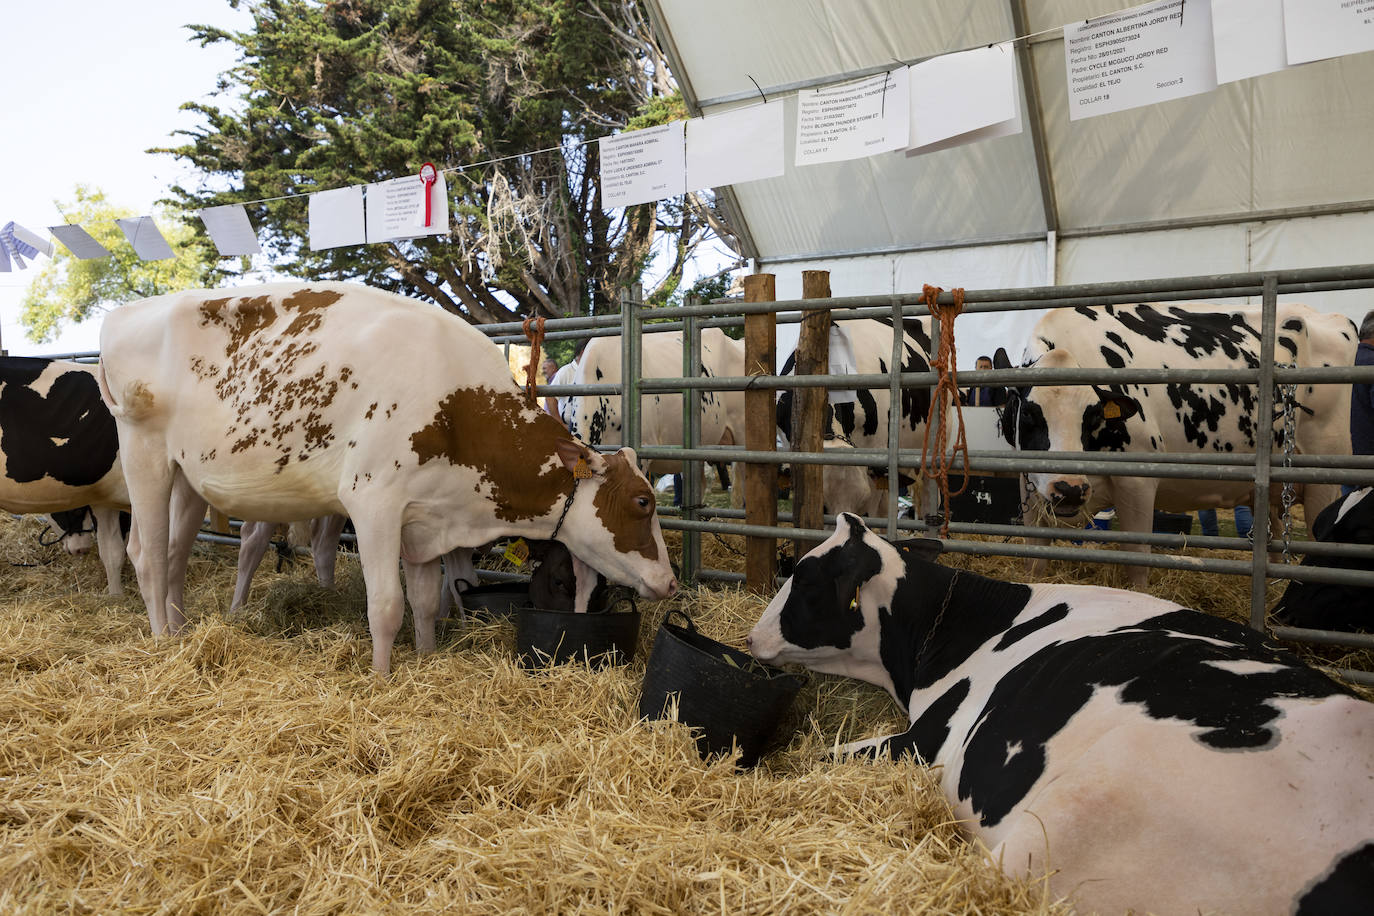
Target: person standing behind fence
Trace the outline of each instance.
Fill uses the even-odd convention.
[[[1006,389],[999,386],[970,387],[965,390],[961,399],[965,406],[981,407],[985,406],[1000,407],[1004,405],[1006,400]],[[993,361],[991,357],[985,355],[977,357],[975,369],[980,371],[993,369]]]

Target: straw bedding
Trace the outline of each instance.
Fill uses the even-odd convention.
[[[844,679],[814,676],[796,704],[793,740],[755,771],[740,775],[729,760],[701,761],[682,725],[637,721],[638,689],[654,628],[670,605],[685,607],[708,635],[738,645],[765,603],[736,591],[694,592],[677,602],[649,605],[636,664],[594,672],[576,664],[529,674],[514,665],[510,624],[474,621],[447,629],[435,656],[417,660],[403,631],[388,682],[371,676],[361,572],[352,556],[341,558],[336,592],[314,586],[306,562],[280,573],[262,569],[243,619],[225,619],[235,560],[231,549],[197,546],[188,583],[193,624],[183,637],[152,640],[138,598],[105,598],[101,568],[93,556],[75,559],[33,546],[39,523],[0,518],[0,541],[10,562],[53,562],[0,572],[0,913],[498,912],[503,913],[1063,913],[1038,881],[1011,881],[960,835],[930,775],[914,765],[821,762],[832,743],[904,728],[901,714],[884,693]]]

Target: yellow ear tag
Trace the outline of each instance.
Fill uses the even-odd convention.
[[[503,555],[507,560],[518,566],[523,566],[529,558],[529,548],[526,542],[521,537],[509,543]]]
[[[586,461],[585,458],[579,457],[573,470],[573,474],[574,478],[580,480],[587,479],[591,479],[594,475]]]
[[[859,603],[859,596],[860,588],[856,586],[856,589],[853,600],[851,602],[850,606],[850,610],[856,609]]]
[[[1107,419],[1119,419],[1122,413],[1121,408],[1115,401],[1106,401],[1103,406],[1103,416]]]

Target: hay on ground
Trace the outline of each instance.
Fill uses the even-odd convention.
[[[870,686],[816,675],[797,703],[796,737],[755,771],[737,774],[730,760],[701,761],[683,725],[639,722],[636,707],[648,644],[669,603],[646,607],[641,649],[633,666],[595,671],[575,665],[529,674],[515,666],[510,624],[473,622],[446,630],[434,657],[416,659],[403,630],[388,682],[371,676],[361,573],[353,556],[340,557],[337,592],[316,588],[307,563],[278,573],[264,566],[241,620],[225,620],[235,559],[230,549],[198,545],[187,582],[192,626],[178,638],[151,639],[140,600],[103,597],[103,572],[93,556],[0,570],[0,911],[7,913],[364,913],[389,911],[491,913],[1062,913],[1040,882],[1009,880],[960,834],[929,772],[912,764],[828,763],[819,758],[833,743],[903,729],[897,706]],[[691,592],[681,602],[707,634],[737,645],[764,607],[760,599],[735,592]],[[16,558],[36,531],[33,521],[0,520],[0,543]]]

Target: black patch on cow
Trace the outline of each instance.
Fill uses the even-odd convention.
[[[1097,309],[1087,306],[1076,306],[1074,311],[1093,321],[1098,321],[1098,316],[1096,313]]]
[[[1119,369],[1124,368],[1126,364],[1125,360],[1117,351],[1106,345],[1101,345],[1100,350],[1104,360],[1110,367]]]
[[[1374,843],[1367,843],[1343,856],[1331,871],[1299,898],[1296,916],[1327,916],[1331,914],[1351,914],[1366,911],[1374,899]]]
[[[879,607],[880,637],[880,657],[894,685],[896,697],[903,698],[944,678],[967,660],[980,646],[1007,630],[1030,598],[1031,589],[1025,585],[994,580],[963,571],[955,571],[909,554],[901,555],[907,572],[898,582],[890,608]]]
[[[1249,366],[1257,361],[1253,351],[1258,335],[1239,314],[1220,312],[1201,312],[1172,307],[1167,310],[1167,314],[1148,304],[1139,304],[1130,309],[1121,309],[1115,317],[1127,330],[1160,344],[1170,339],[1192,358],[1222,353],[1229,359],[1245,359]]]
[[[792,576],[791,593],[780,614],[779,623],[783,639],[804,649],[832,646],[842,649],[849,648],[853,635],[864,627],[862,611],[853,602],[861,585],[880,572],[882,561],[878,551],[863,541],[864,527],[852,527],[850,538],[842,545],[825,553],[809,555],[798,561]]]
[[[934,763],[950,732],[949,722],[969,694],[971,687],[971,680],[963,677],[931,704],[926,709],[911,725],[905,733],[892,736],[880,749],[885,750],[893,760],[897,760],[909,752],[924,764]]]
[[[1110,343],[1127,354],[1127,356],[1133,358],[1134,354],[1132,349],[1126,339],[1116,332],[1111,330],[1106,330],[1106,337]]]
[[[1221,396],[1233,397],[1245,404],[1253,402],[1248,392],[1243,392],[1235,386],[1210,386],[1206,387],[1175,383],[1168,383],[1165,387],[1166,393],[1175,409],[1176,417],[1188,442],[1202,449],[1211,443],[1217,448],[1222,448],[1215,435],[1219,428],[1221,420],[1227,413],[1227,407]],[[1245,438],[1245,444],[1252,449],[1254,445],[1254,426],[1250,419],[1252,412],[1248,409],[1240,414],[1238,429]]]
[[[1132,440],[1124,417],[1113,419],[1105,418],[1103,403],[1099,401],[1088,406],[1083,412],[1081,430],[1081,446],[1084,451],[1124,451]]]
[[[777,400],[776,413],[776,423],[783,436],[791,441],[791,425],[792,407],[794,396],[794,389],[783,389]],[[795,352],[787,357],[778,375],[795,374]],[[829,427],[829,420],[824,428]]]
[[[61,530],[64,536],[95,531],[95,520],[93,512],[89,506],[84,506],[76,509],[60,511],[49,513],[52,520]],[[86,520],[89,516],[91,525],[86,527]]]
[[[597,367],[594,371],[595,371],[595,377],[598,381],[602,380],[604,376],[603,372],[601,368]]]
[[[0,357],[0,448],[4,449],[7,477],[19,483],[31,483],[47,476],[71,487],[91,486],[111,471],[118,454],[118,438],[114,419],[100,398],[98,383],[92,374],[81,370],[66,371],[54,379],[47,395],[41,395],[30,387],[51,364],[51,360],[20,357]]]
[[[1268,645],[1260,634],[1240,624],[1183,608],[1105,633],[1048,645],[1006,672],[998,681],[967,740],[958,789],[960,800],[968,800],[986,828],[998,824],[1027,794],[1044,773],[1046,745],[1099,690],[1119,688],[1119,700],[1152,719],[1191,723],[1199,730],[1194,736],[1203,746],[1222,752],[1264,750],[1278,739],[1272,725],[1281,714],[1272,701],[1278,698],[1319,698],[1350,693],[1330,679],[1301,663],[1291,652]],[[1277,666],[1276,670],[1246,674],[1232,673],[1211,663],[1252,660]],[[1008,746],[1019,746],[1021,751],[1008,759]]]
[[[1007,630],[994,648],[994,651],[1003,651],[1032,633],[1044,627],[1057,622],[1065,618],[1070,610],[1067,603],[1061,602],[1048,610],[1027,621],[1016,625]]]
[[[1008,389],[1008,397],[999,424],[1007,443],[1023,450],[1048,450],[1050,446],[1048,426],[1040,406],[1027,398],[1030,388],[1014,389]]]
[[[878,412],[875,397],[866,389],[858,389],[856,393],[857,400],[864,412],[864,420],[862,430],[862,434],[867,437],[876,435],[878,427]],[[845,434],[852,436],[852,429]]]
[[[924,326],[918,318],[904,317],[903,322],[904,345],[909,348],[914,347],[922,353],[927,353],[931,351],[931,340]],[[888,315],[874,320],[890,328],[894,327],[892,320]]]

